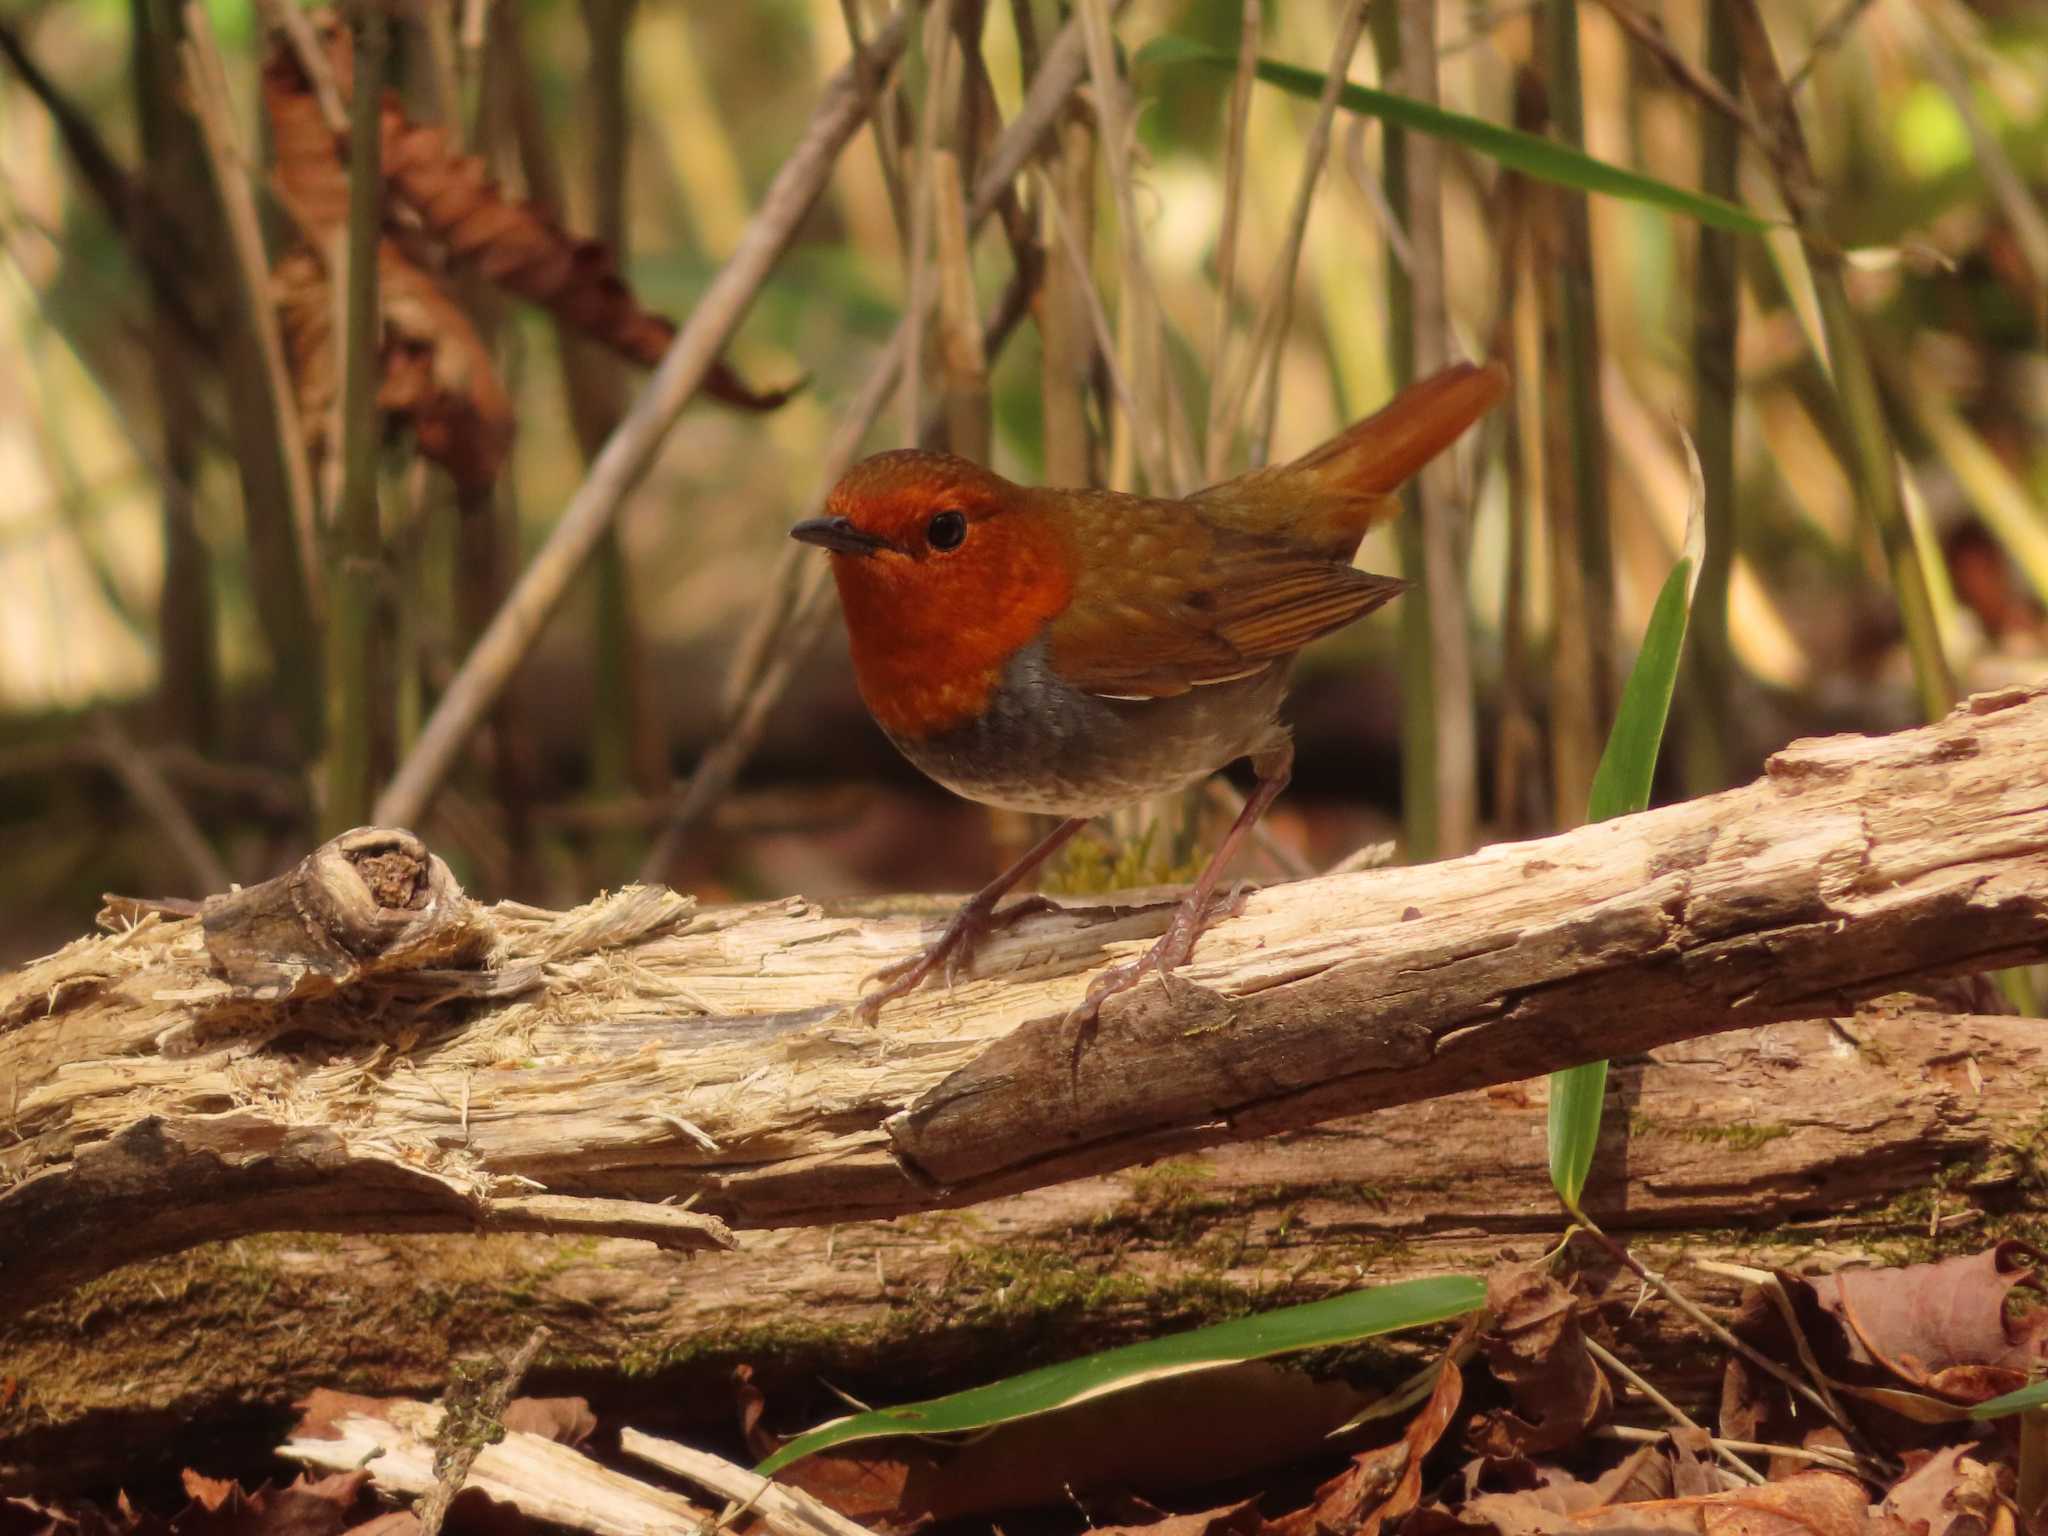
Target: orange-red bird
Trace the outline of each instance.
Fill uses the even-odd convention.
[[[882,453],[853,466],[829,494],[826,516],[797,524],[792,537],[830,550],[859,689],[877,723],[912,763],[952,791],[983,803],[1062,816],[1063,823],[961,908],[928,951],[885,970],[857,1008],[870,1023],[884,1003],[917,987],[942,965],[950,982],[982,933],[1049,904],[1035,899],[995,913],[996,903],[1097,814],[1184,787],[1241,757],[1250,757],[1258,785],[1157,943],[1144,956],[1100,974],[1073,1016],[1091,1020],[1103,1000],[1189,958],[1228,860],[1289,779],[1293,744],[1277,713],[1295,652],[1390,600],[1406,584],[1351,566],[1364,533],[1399,509],[1393,492],[1504,396],[1508,376],[1498,364],[1453,366],[1404,391],[1384,409],[1294,462],[1245,474],[1182,499],[1021,487],[954,455],[907,450]]]

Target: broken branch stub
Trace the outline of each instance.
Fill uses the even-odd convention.
[[[1764,779],[1727,793],[1429,866],[1322,877],[1260,891],[1173,977],[1112,1001],[1085,1036],[1062,1022],[1092,974],[1159,932],[1168,903],[1073,908],[1021,922],[985,946],[977,980],[904,998],[866,1030],[844,1012],[863,976],[929,937],[920,920],[833,913],[795,900],[708,911],[669,891],[635,886],[568,913],[469,902],[409,834],[365,829],[320,850],[291,876],[208,904],[198,922],[152,915],[125,931],[77,942],[0,983],[0,1305],[209,1237],[265,1230],[570,1230],[717,1247],[725,1227],[826,1224],[945,1207],[1745,1025],[1837,1014],[1917,977],[1975,971],[2048,957],[2048,689],[1977,698],[1936,725],[1891,736],[1801,742],[1774,756]]]

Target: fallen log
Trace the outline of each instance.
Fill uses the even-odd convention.
[[[671,892],[635,887],[566,914],[471,902],[410,833],[364,829],[327,844],[287,877],[209,900],[196,917],[118,906],[119,931],[80,941],[0,982],[0,1093],[11,1141],[0,1152],[0,1313],[136,1259],[254,1231],[537,1231],[641,1238],[680,1249],[729,1245],[729,1228],[819,1225],[935,1210],[1731,1028],[1841,1012],[1908,979],[2034,961],[2048,953],[2048,689],[1979,696],[1936,725],[1891,736],[1803,741],[1774,756],[1757,783],[1698,801],[1431,866],[1327,877],[1258,892],[1177,977],[1113,1000],[1087,1032],[1063,1019],[1092,972],[1158,932],[1167,906],[1076,908],[1025,921],[986,946],[975,982],[903,1000],[869,1031],[843,1013],[863,974],[921,942],[923,921],[832,913],[796,901],[708,911]]]
[[[76,1490],[196,1464],[218,1470],[221,1443],[246,1435],[256,1466],[304,1394],[336,1383],[370,1395],[440,1395],[459,1357],[510,1352],[539,1322],[552,1332],[535,1390],[588,1393],[601,1409],[697,1438],[731,1431],[733,1366],[746,1363],[770,1396],[775,1427],[794,1430],[836,1410],[814,1388],[820,1376],[869,1401],[898,1401],[1228,1315],[1424,1274],[1480,1273],[1509,1246],[1526,1255],[1550,1248],[1564,1224],[1545,1173],[1545,1081],[1475,1090],[992,1201],[971,1211],[751,1235],[736,1252],[703,1261],[624,1239],[283,1234],[236,1240],[133,1266],[0,1325],[0,1374],[18,1387],[0,1407],[0,1490]],[[1928,1011],[1949,997],[1685,1041],[1615,1067],[1587,1208],[1706,1305],[1732,1304],[1734,1287],[1683,1262],[1696,1257],[1822,1269],[1853,1261],[1912,1262],[2036,1230],[2042,1207],[2040,1082],[2048,1047],[2036,1020]],[[1625,1357],[1690,1412],[1711,1413],[1722,1364],[1690,1325],[1621,1277],[1609,1318]]]

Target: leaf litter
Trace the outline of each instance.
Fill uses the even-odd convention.
[[[1012,1422],[964,1439],[902,1436],[803,1457],[775,1479],[851,1527],[898,1533],[929,1528],[1161,1536],[2015,1536],[2044,1528],[2017,1509],[2019,1442],[2013,1421],[1971,1422],[1966,1410],[2041,1373],[2048,1350],[2048,1309],[2025,1305],[2042,1294],[2044,1254],[2008,1241],[1973,1256],[1895,1268],[1850,1268],[1819,1278],[1772,1272],[1787,1304],[1753,1284],[1734,1317],[1737,1335],[1778,1362],[1807,1360],[1845,1419],[1834,1424],[1733,1352],[1724,1360],[1717,1432],[1770,1474],[1760,1486],[1737,1481],[1705,1428],[1674,1427],[1629,1387],[1609,1380],[1588,1339],[1612,1339],[1622,1301],[1589,1295],[1581,1277],[1554,1263],[1502,1261],[1487,1278],[1487,1303],[1439,1351],[1402,1420],[1362,1414],[1375,1395],[1331,1374],[1251,1361]],[[377,1459],[357,1469],[247,1489],[188,1471],[185,1506],[166,1515],[137,1508],[0,1499],[0,1536],[412,1536],[417,1523],[380,1488]],[[672,1500],[674,1492],[625,1478],[615,1438],[580,1398],[520,1398],[502,1416],[507,1442],[544,1442],[553,1457],[607,1464],[601,1475]],[[484,1536],[615,1525],[565,1518],[561,1504],[471,1492],[456,1500],[448,1529]],[[321,1391],[304,1401],[295,1446],[341,1434],[350,1418],[402,1418],[418,1404]],[[769,1400],[743,1368],[733,1382],[737,1438],[756,1459],[780,1449]],[[779,1528],[736,1502],[727,1512],[732,1530]]]

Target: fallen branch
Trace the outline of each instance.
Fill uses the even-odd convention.
[[[1433,866],[1326,877],[1267,890],[1207,937],[1187,971],[1116,1000],[1085,1036],[1062,1021],[1094,970],[1159,931],[1167,905],[1074,909],[1021,923],[985,948],[981,980],[903,1000],[870,1032],[843,1013],[863,974],[918,944],[929,926],[901,917],[838,916],[797,901],[711,911],[667,891],[636,887],[567,914],[471,902],[409,833],[360,830],[321,849],[288,877],[208,902],[199,920],[144,913],[121,933],[79,941],[0,983],[0,1098],[10,1139],[0,1157],[0,1306],[26,1303],[136,1258],[254,1231],[570,1230],[702,1247],[728,1242],[723,1226],[819,1225],[958,1205],[1225,1141],[1240,1140],[1743,1025],[1839,1013],[1910,978],[2028,962],[2048,951],[2048,689],[1977,698],[1936,725],[1898,735],[1795,743],[1750,787]]]

